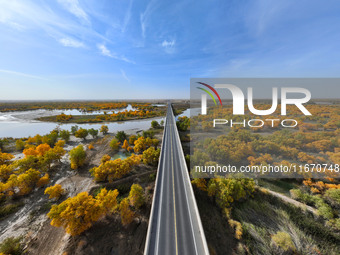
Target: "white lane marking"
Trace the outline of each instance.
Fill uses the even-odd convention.
[[[190,221],[191,228],[194,242],[195,252],[197,254],[198,254],[196,241],[193,228],[192,219],[190,211],[188,198],[187,194],[186,187],[184,179],[184,176],[182,172],[182,179],[184,187],[186,200],[187,202],[188,210]],[[180,150],[178,149],[180,149],[178,144],[177,142],[178,151],[177,149],[178,153]],[[184,161],[183,163],[185,163]],[[174,127],[175,129],[175,126]],[[176,127],[177,129],[177,126]]]
[[[175,233],[175,237],[176,251],[176,255],[178,254],[178,249],[177,232],[177,227],[176,210],[176,206],[175,193],[175,189],[174,172],[174,168],[173,151],[173,144],[172,129],[172,125],[170,128],[171,153],[171,157],[172,175],[173,193],[173,197],[174,213],[174,217]]]
[[[160,222],[162,207],[163,192],[164,184],[164,170],[165,160],[163,160],[162,176],[161,185],[160,201],[159,204],[160,207],[158,215],[156,240],[156,245],[155,254],[158,255],[159,245],[160,227]],[[164,133],[165,132],[167,133],[165,134],[168,138],[168,132],[165,131],[165,130],[167,126],[167,121],[166,121],[164,129]],[[166,155],[167,146],[164,146],[164,155]],[[164,139],[163,143],[165,144],[167,139],[164,135]],[[162,168],[158,169],[161,170],[161,169]]]

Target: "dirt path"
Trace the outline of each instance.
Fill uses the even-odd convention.
[[[314,208],[310,206],[304,204],[291,198],[287,196],[274,191],[263,188],[261,189],[263,189],[267,192],[274,196],[279,198],[288,203],[292,204],[297,207],[299,207],[308,211],[312,213],[316,216],[318,216],[317,210]]]

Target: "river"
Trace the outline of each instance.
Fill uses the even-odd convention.
[[[62,113],[75,115],[84,114],[103,114],[104,111],[98,112],[83,113],[76,109],[70,110],[50,110],[38,109],[40,110],[26,111],[0,112],[0,138],[8,137],[19,138],[34,136],[38,134],[42,135],[47,134],[54,129],[58,127],[61,129],[71,130],[71,126],[77,125],[73,123],[63,123],[45,122],[34,120],[37,118],[44,116],[58,115]],[[109,132],[128,131],[131,133],[140,130],[145,130],[151,127],[151,121],[155,120],[159,122],[166,119],[163,117],[152,118],[139,120],[132,120],[119,122],[115,122],[86,124],[78,124],[78,126],[87,129],[91,128],[98,129],[104,124],[109,127]],[[126,108],[117,110],[118,109],[106,110],[107,113],[129,110],[134,110],[129,104]],[[180,116],[186,116],[190,117],[190,109],[186,109]]]
[[[70,130],[72,126],[77,125],[73,123],[58,123],[38,121],[34,119],[45,116],[57,115],[61,113],[76,115],[83,114],[103,114],[104,111],[98,112],[83,113],[75,109],[71,110],[50,110],[38,109],[40,110],[26,111],[2,112],[0,114],[0,138],[8,137],[19,138],[34,136],[38,134],[42,135],[47,134],[54,129],[58,127],[62,129]],[[120,122],[116,122],[85,124],[78,124],[78,126],[87,129],[91,128],[98,129],[104,124],[109,127],[109,132],[125,131],[129,130],[133,132],[150,128],[152,120],[156,120],[159,122],[165,119],[164,117],[157,117],[148,119],[124,121]],[[118,109],[106,110],[107,113],[129,110],[134,110],[129,104],[126,108],[117,110]]]

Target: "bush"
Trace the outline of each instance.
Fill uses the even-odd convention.
[[[50,224],[56,227],[64,227],[67,233],[71,234],[73,236],[80,234],[91,227],[94,222],[104,215],[113,212],[117,204],[118,190],[109,191],[102,189],[95,198],[86,192],[82,192],[78,194],[74,197],[70,197],[58,205],[53,205],[50,211],[47,215],[52,220]]]
[[[74,136],[76,132],[76,131],[80,128],[76,125],[74,126],[72,126],[71,128],[71,132]]]
[[[23,248],[21,242],[22,238],[21,237],[13,238],[15,237],[10,237],[6,239],[0,244],[0,253],[8,255],[19,255],[23,253]]]
[[[98,135],[98,130],[92,128],[88,130],[88,133],[94,138],[96,138]]]
[[[53,186],[49,186],[51,187],[46,188],[44,194],[48,194],[49,195],[49,199],[57,198],[56,199],[58,200],[65,192],[65,191],[60,184],[56,184]]]
[[[129,194],[129,198],[128,196],[131,205],[137,209],[143,205],[145,201],[144,192],[143,188],[138,184],[133,184],[131,187],[130,193]]]
[[[109,129],[107,125],[102,125],[100,131],[101,132],[105,135],[108,133]]]
[[[123,131],[118,131],[115,137],[116,137],[116,140],[117,138],[119,142],[122,143],[127,139],[127,136],[125,132]]]
[[[133,220],[135,216],[134,212],[130,209],[129,205],[129,201],[128,198],[124,198],[121,202],[119,206],[120,213],[121,217],[121,221],[124,226],[125,226],[131,223]]]
[[[279,231],[274,235],[272,237],[272,243],[276,246],[280,248],[284,251],[295,251],[296,249],[296,248],[292,240],[291,236],[287,233],[280,231]]]
[[[329,201],[333,206],[340,207],[340,189],[328,189],[325,193],[324,195],[325,199]]]
[[[143,163],[146,164],[153,165],[157,165],[160,154],[160,150],[158,148],[156,151],[154,147],[151,147],[149,148],[143,152]]]
[[[150,130],[148,131],[143,131],[142,134],[143,137],[146,138],[148,137],[152,139],[153,138],[155,134],[154,131]]]
[[[12,204],[1,205],[0,208],[0,219],[1,219],[17,211],[23,204],[24,203],[18,203],[14,204],[10,203]]]
[[[110,146],[113,151],[114,149],[114,151],[119,149],[119,144],[120,144],[116,138],[113,138],[110,143]]]
[[[71,164],[71,168],[74,169],[76,169],[82,166],[85,162],[86,156],[86,151],[85,153],[84,148],[82,145],[78,145],[77,147],[73,149],[69,152]]]
[[[68,142],[70,138],[70,132],[67,130],[61,130],[59,136],[64,140],[66,141],[64,142]],[[74,134],[76,131],[75,129]]]
[[[158,128],[160,128],[160,124],[155,120],[154,119],[151,123],[151,127],[155,129]]]
[[[16,150],[21,151],[23,150],[25,146],[25,142],[23,140],[19,139],[20,140],[16,140]]]
[[[81,128],[75,132],[75,137],[84,139],[85,141],[88,134],[88,130],[86,129]]]

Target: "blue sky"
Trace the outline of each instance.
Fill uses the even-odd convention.
[[[208,0],[183,0],[179,1],[157,0],[146,1],[142,0],[44,0],[0,0],[0,100],[17,99],[105,99],[164,98],[189,98],[190,77],[339,77],[340,63],[340,2],[336,0],[321,1],[267,0],[230,0],[226,1]]]

